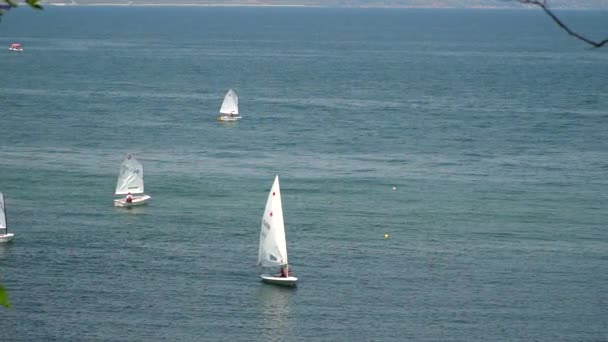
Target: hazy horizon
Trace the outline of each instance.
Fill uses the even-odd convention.
[[[43,5],[148,5],[183,6],[187,5],[196,6],[292,6],[315,7],[364,8],[477,8],[500,9],[511,9],[518,8],[523,9],[536,6],[526,6],[515,0],[437,0],[433,1],[423,0],[307,0],[75,0],[51,0],[42,2]],[[569,1],[561,0],[549,1],[549,7],[556,9],[608,9],[608,0],[591,0],[585,1],[575,0]]]

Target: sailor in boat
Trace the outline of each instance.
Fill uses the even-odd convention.
[[[133,199],[133,197],[129,191],[128,193],[125,200],[126,203],[132,203]]]
[[[289,276],[289,271],[287,265],[281,265],[280,274],[277,276],[282,277],[284,277],[285,278]]]

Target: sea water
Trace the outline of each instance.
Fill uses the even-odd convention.
[[[608,138],[608,48],[594,49],[567,35],[540,11],[320,9],[292,8],[48,7],[40,13],[23,6],[4,15],[0,27],[0,47],[18,41],[26,50],[20,54],[2,50],[0,88],[0,191],[5,192],[12,243],[0,246],[0,282],[8,289],[13,309],[0,311],[0,341],[604,341],[608,339]],[[256,265],[262,212],[275,174],[280,176],[289,258],[300,284],[293,290],[261,284]],[[131,152],[144,164],[146,194],[153,196],[148,206],[127,210],[111,206],[121,159]],[[576,30],[598,40],[607,38],[607,12],[573,11],[558,14]],[[230,87],[238,93],[243,120],[232,125],[215,121],[223,96]]]

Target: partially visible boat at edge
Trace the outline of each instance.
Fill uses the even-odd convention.
[[[115,195],[125,195],[125,198],[115,199],[114,202],[114,206],[121,207],[131,207],[146,204],[151,197],[148,195],[144,195],[143,165],[131,154],[127,154],[121,165],[115,191]],[[127,195],[131,195],[131,200],[127,200]]]
[[[276,275],[270,274],[261,274],[260,276],[263,282],[277,285],[288,286],[295,286],[298,279],[290,274],[287,254],[285,230],[282,207],[281,195],[278,175],[277,175],[269,193],[264,213],[262,219],[260,235],[258,259],[258,265],[263,268],[276,267],[280,267],[281,273]]]
[[[14,236],[14,234],[8,232],[6,205],[5,199],[3,193],[0,193],[0,243],[4,242],[8,242],[11,241]]]
[[[236,93],[231,89],[229,89],[225,96],[223,101],[219,112],[218,121],[236,121],[240,119],[238,104],[238,97]]]

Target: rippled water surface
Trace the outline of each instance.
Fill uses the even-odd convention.
[[[10,293],[13,310],[0,310],[0,341],[506,341],[599,341],[608,340],[608,195],[608,49],[591,49],[563,33],[538,11],[445,11],[258,8],[48,8],[40,13],[22,7],[2,17],[0,47],[19,41],[26,50],[18,55],[2,49],[0,88],[0,190],[6,194],[10,229],[17,236],[12,244],[0,246],[0,279]],[[290,260],[300,281],[295,291],[260,284],[256,264],[260,220],[274,175],[280,174]],[[144,163],[146,191],[153,198],[148,206],[126,211],[111,206],[120,162],[129,151]],[[599,39],[608,35],[606,12],[561,12],[576,29]],[[234,124],[221,124],[214,120],[227,88],[238,92],[243,120]]]

